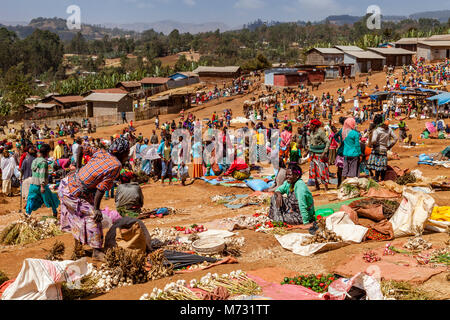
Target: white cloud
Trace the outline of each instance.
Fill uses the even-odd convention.
[[[196,5],[196,1],[194,0],[183,0],[184,3],[189,6],[194,6]]]
[[[264,1],[260,0],[239,0],[235,3],[234,7],[236,8],[247,9],[259,9],[265,6],[265,5]]]

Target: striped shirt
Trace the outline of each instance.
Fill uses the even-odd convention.
[[[122,165],[118,159],[107,152],[107,151],[88,146],[83,146],[83,153],[91,157],[87,164],[78,171],[78,174],[73,174],[68,177],[68,186],[70,194],[75,197],[79,197],[83,192],[83,185],[90,191],[92,197],[96,190],[105,191],[110,190],[112,187],[114,182],[118,177],[122,168]]]

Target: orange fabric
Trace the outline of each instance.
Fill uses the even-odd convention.
[[[366,161],[368,161],[371,153],[372,152],[372,148],[370,148],[366,146],[365,151],[364,155],[365,154]]]

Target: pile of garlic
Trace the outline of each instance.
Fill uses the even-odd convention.
[[[162,229],[158,228],[156,228],[148,232],[153,240],[155,238],[164,243],[168,243],[175,242],[178,240],[178,233],[172,228],[166,228]]]
[[[245,215],[235,217],[222,219],[223,222],[228,223],[234,223],[241,228],[246,228],[251,229],[255,227],[256,225],[271,221],[266,215],[260,215],[256,217],[255,216]]]
[[[126,278],[122,276],[120,270],[111,270],[106,268],[104,264],[102,265],[100,269],[96,269],[92,264],[88,264],[88,271],[87,276],[97,280],[96,285],[93,289],[102,292],[108,292],[113,289],[118,287],[129,286],[133,285],[133,282],[131,278]]]
[[[243,247],[245,243],[245,238],[243,237],[228,237],[230,238],[225,238],[225,244],[228,246]]]

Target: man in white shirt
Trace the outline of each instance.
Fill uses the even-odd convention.
[[[75,164],[77,157],[78,153],[80,145],[81,145],[81,137],[80,139],[79,137],[75,139],[73,144],[72,147],[72,160]]]

